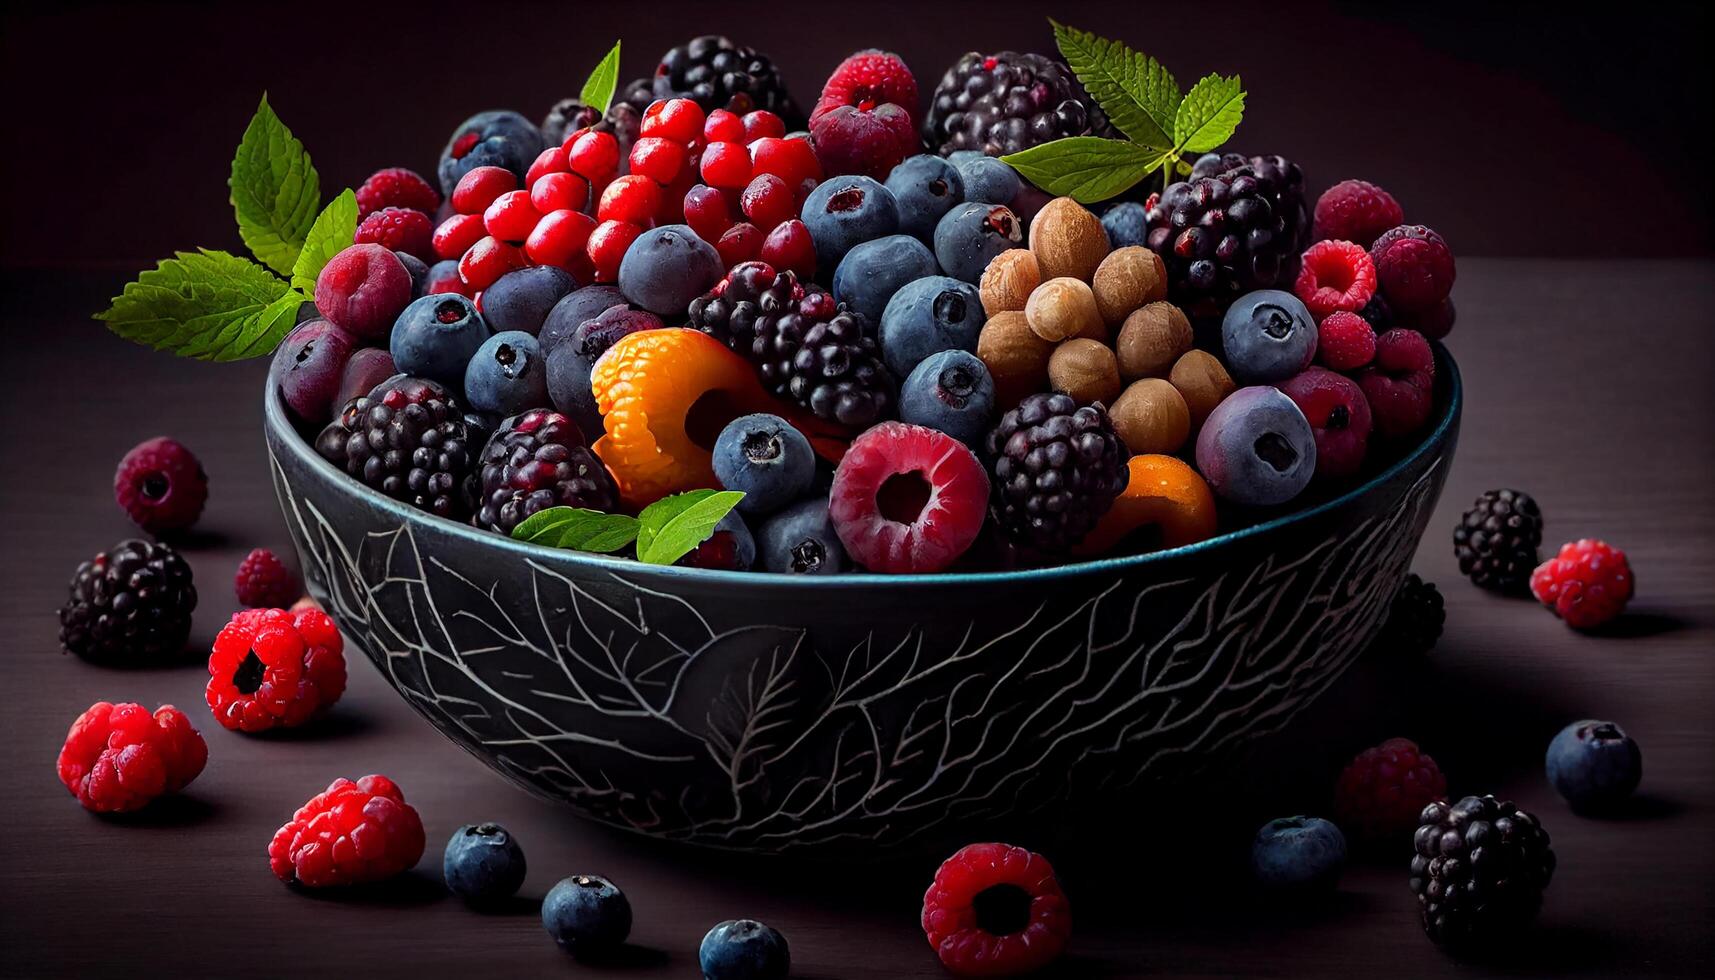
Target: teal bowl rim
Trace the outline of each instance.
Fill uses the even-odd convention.
[[[1362,484],[1317,505],[1184,546],[1139,554],[1070,563],[1047,568],[988,572],[967,572],[880,576],[872,573],[844,573],[820,576],[802,576],[644,564],[633,560],[546,547],[516,540],[417,510],[372,490],[319,456],[287,419],[272,383],[265,384],[265,422],[274,443],[284,445],[290,453],[354,490],[356,494],[405,523],[430,522],[445,533],[480,546],[511,551],[524,558],[546,559],[587,568],[592,572],[638,574],[669,580],[770,586],[795,589],[909,587],[995,584],[1127,571],[1211,551],[1310,520],[1351,503],[1392,479],[1444,442],[1460,414],[1463,397],[1461,373],[1450,354],[1439,341],[1432,341],[1438,373],[1447,380],[1447,398],[1433,430],[1410,452]]]

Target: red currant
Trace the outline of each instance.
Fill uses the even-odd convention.
[[[658,136],[643,136],[634,143],[629,157],[631,173],[648,177],[664,185],[671,184],[682,169],[686,158],[686,147],[681,143]]]
[[[778,269],[795,271],[801,281],[807,282],[814,278],[816,263],[814,244],[806,226],[801,220],[793,219],[780,224],[769,233],[763,243],[760,254],[761,259]]]
[[[589,184],[583,177],[567,172],[545,173],[530,189],[530,201],[535,210],[544,215],[561,209],[582,210],[589,200]]]
[[[686,222],[704,241],[714,243],[734,223],[724,194],[718,189],[698,183],[685,194],[683,208]]]
[[[659,184],[647,177],[639,175],[626,175],[616,179],[604,189],[599,202],[596,217],[603,222],[612,220],[629,222],[641,226],[652,221],[660,203],[661,189]]]
[[[483,166],[471,169],[457,183],[451,197],[454,209],[463,214],[480,215],[500,194],[517,189],[517,179],[511,171],[497,166]]]
[[[500,241],[492,237],[485,237],[474,244],[459,261],[459,274],[466,287],[474,291],[484,290],[506,272],[525,267],[528,263],[522,250],[517,246]]]
[[[628,222],[609,220],[600,224],[590,235],[586,243],[586,254],[593,264],[595,281],[612,282],[617,280],[618,269],[626,251],[632,243],[644,230],[639,226]]]
[[[745,142],[745,127],[739,116],[725,109],[717,109],[708,114],[703,129],[703,138],[706,143],[721,142]]]
[[[822,176],[821,168],[809,143],[803,140],[762,137],[748,146],[755,172],[769,173],[779,177],[790,187],[796,188],[807,178],[820,180]]]
[[[528,169],[524,185],[525,189],[531,189],[542,176],[551,173],[565,172],[568,168],[566,150],[561,146],[551,146],[543,151]]]
[[[542,215],[532,206],[529,191],[513,190],[500,195],[490,204],[483,217],[484,224],[489,234],[502,241],[516,243],[525,240]]]
[[[482,217],[475,214],[455,214],[443,222],[433,233],[432,243],[436,256],[441,259],[458,259],[478,240],[487,234]]]
[[[700,164],[702,177],[705,183],[715,187],[740,189],[749,183],[752,173],[752,160],[743,145],[731,142],[713,142],[704,147]]]
[[[576,137],[567,149],[568,163],[570,170],[593,182],[609,179],[617,171],[620,155],[617,139],[610,133],[591,130],[586,130]]]
[[[775,114],[766,110],[756,110],[744,115],[742,119],[744,134],[744,142],[747,144],[764,137],[785,138],[787,130],[783,120]]]
[[[564,267],[583,256],[587,241],[597,225],[593,219],[577,210],[561,209],[546,213],[525,240],[524,251],[530,260],[539,265],[551,265]]]
[[[645,111],[641,124],[640,133],[642,137],[661,137],[683,144],[688,144],[698,139],[706,122],[700,105],[689,99],[677,98],[669,100],[658,100]]]
[[[772,174],[763,173],[755,176],[743,193],[740,204],[746,216],[759,227],[771,229],[783,222],[799,216],[795,196],[784,180]]]
[[[743,262],[754,260],[759,256],[764,240],[764,236],[760,229],[750,223],[740,223],[734,225],[720,236],[716,246],[724,265],[729,269]]]

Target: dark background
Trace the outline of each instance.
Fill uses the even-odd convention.
[[[1129,43],[1161,59],[1185,87],[1207,72],[1240,73],[1250,96],[1233,149],[1284,154],[1302,164],[1315,190],[1352,175],[1388,186],[1412,218],[1433,224],[1462,256],[1666,256],[1711,253],[1709,15],[1691,3],[1590,8],[1575,4],[1229,2],[1207,5],[1126,0],[1048,4],[989,2],[649,2],[467,3],[18,4],[6,15],[0,85],[7,150],[0,158],[4,266],[134,267],[191,246],[239,247],[223,192],[232,152],[262,90],[310,151],[328,190],[355,185],[380,166],[406,165],[430,174],[444,138],[462,118],[480,109],[511,106],[538,120],[556,99],[573,93],[616,36],[625,38],[622,80],[649,73],[663,50],[699,32],[724,32],[773,56],[806,109],[841,56],[868,45],[897,50],[913,68],[925,103],[944,69],[968,48],[1053,51],[1047,15]]]

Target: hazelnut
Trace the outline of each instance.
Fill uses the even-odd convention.
[[[1101,261],[1091,280],[1098,307],[1105,321],[1111,326],[1119,324],[1127,315],[1148,303],[1166,299],[1165,267],[1159,255],[1143,246],[1128,246],[1114,251]]]
[[[991,316],[1003,311],[1023,311],[1030,295],[1040,283],[1041,277],[1037,260],[1032,252],[1024,248],[1002,251],[992,259],[981,276],[979,288],[981,301],[986,315]]]
[[[981,329],[977,343],[977,356],[988,369],[995,384],[997,402],[1003,406],[1012,406],[1028,395],[1045,390],[1048,382],[1047,369],[1054,345],[1042,339],[1031,330],[1023,313],[1016,311],[1003,311],[989,317]]]
[[[1044,340],[1056,342],[1075,337],[1106,341],[1106,327],[1098,311],[1091,288],[1081,280],[1068,277],[1060,277],[1043,282],[1029,296],[1024,311],[1031,328]]]
[[[1170,370],[1169,380],[1183,397],[1189,409],[1193,431],[1199,428],[1216,406],[1236,389],[1235,383],[1217,358],[1205,351],[1194,349],[1182,355]]]
[[[1158,378],[1146,378],[1130,384],[1111,406],[1110,415],[1117,431],[1131,453],[1135,455],[1148,453],[1171,454],[1182,448],[1189,437],[1191,426],[1190,411],[1185,399],[1169,380]]]
[[[1048,378],[1053,389],[1069,395],[1081,403],[1099,402],[1110,406],[1120,394],[1122,388],[1116,356],[1113,351],[1100,341],[1084,338],[1074,338],[1065,341],[1054,349],[1048,364]]]
[[[1192,326],[1183,312],[1170,303],[1157,301],[1144,305],[1129,314],[1121,327],[1115,344],[1122,375],[1128,381],[1146,377],[1165,377],[1179,357],[1192,348],[1194,338]]]
[[[1070,197],[1061,197],[1050,201],[1036,214],[1029,228],[1030,250],[1036,255],[1043,280],[1061,277],[1071,277],[1088,282],[1110,250],[1110,244],[1101,220]]]

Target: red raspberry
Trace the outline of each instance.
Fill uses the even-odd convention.
[[[603,190],[598,206],[596,218],[601,221],[624,221],[642,227],[652,222],[661,200],[661,186],[650,178],[640,175],[626,175],[616,179]]]
[[[208,665],[211,676],[204,697],[218,723],[231,730],[258,732],[278,727],[297,727],[340,699],[347,682],[342,639],[331,618],[316,608],[293,613],[279,608],[241,610],[217,635]]]
[[[899,55],[870,48],[849,56],[836,68],[824,85],[819,100],[810,117],[812,128],[820,117],[841,106],[851,106],[866,111],[886,103],[894,103],[905,111],[908,126],[918,102],[918,90],[914,77]]]
[[[594,130],[584,130],[568,138],[566,145],[569,169],[593,182],[608,181],[616,173],[620,157],[619,143],[613,134]]]
[[[1313,239],[1318,241],[1332,239],[1354,242],[1367,248],[1385,231],[1404,222],[1403,209],[1390,194],[1378,186],[1362,180],[1347,179],[1326,190],[1316,202],[1313,221]]]
[[[1376,338],[1373,327],[1356,313],[1340,310],[1330,314],[1319,323],[1316,355],[1319,362],[1335,371],[1353,371],[1369,363],[1376,353]]]
[[[1406,324],[1430,339],[1441,339],[1449,334],[1456,321],[1456,311],[1454,302],[1450,296],[1433,309],[1428,311],[1409,314],[1402,318]]]
[[[802,283],[813,281],[816,270],[816,259],[813,241],[805,224],[801,220],[793,219],[777,226],[769,233],[764,241],[760,255],[761,259],[781,271],[793,271]]]
[[[235,577],[235,593],[240,604],[249,607],[285,608],[303,595],[294,575],[270,550],[258,548],[251,551],[241,563]]]
[[[749,144],[748,148],[754,173],[769,173],[779,177],[796,191],[808,180],[821,181],[823,174],[822,166],[809,142],[800,138],[784,138],[762,137]]]
[[[1409,833],[1416,827],[1419,814],[1428,803],[1447,798],[1447,782],[1436,763],[1413,742],[1404,738],[1392,738],[1357,755],[1340,774],[1336,787],[1334,806],[1336,821],[1348,834],[1374,840],[1396,839]]]
[[[703,129],[702,137],[704,143],[721,142],[747,142],[745,125],[740,116],[725,109],[716,109],[708,114]]]
[[[1440,235],[1424,225],[1401,225],[1385,232],[1376,239],[1370,250],[1381,292],[1394,312],[1407,314],[1434,311],[1449,296],[1456,277],[1455,261],[1450,249]]]
[[[1360,387],[1348,377],[1320,367],[1311,367],[1278,386],[1281,391],[1294,401],[1310,424],[1316,444],[1315,477],[1320,480],[1341,479],[1355,475],[1360,469],[1367,452],[1368,439],[1373,425],[1371,409]]]
[[[854,439],[835,472],[829,499],[829,515],[849,555],[871,571],[889,573],[929,573],[945,570],[974,543],[987,514],[990,486],[986,468],[966,446],[947,434],[921,426],[898,422],[883,422]]]
[[[798,217],[798,209],[793,193],[784,180],[774,175],[765,173],[754,176],[741,196],[741,207],[751,222],[764,229],[772,229],[784,222]]]
[[[643,138],[662,138],[682,145],[694,142],[703,132],[705,121],[703,110],[694,100],[682,98],[658,100],[650,105],[643,114],[639,134]]]
[[[540,179],[551,174],[569,172],[569,167],[566,150],[563,145],[551,146],[541,152],[527,171],[523,189],[532,190]]]
[[[1376,272],[1368,252],[1361,247],[1348,241],[1322,241],[1313,245],[1303,254],[1301,270],[1294,286],[1294,292],[1318,319],[1337,311],[1355,312],[1364,308],[1373,296],[1376,288]]]
[[[522,190],[514,190],[502,194],[494,200],[484,212],[484,225],[490,235],[503,242],[522,243],[528,236],[542,216],[532,205],[529,192]]]
[[[198,459],[183,444],[166,437],[156,437],[133,447],[121,460],[115,474],[114,491],[117,503],[140,528],[152,534],[183,530],[194,524],[202,512],[208,496],[208,479]]]
[[[1396,327],[1377,337],[1375,361],[1359,373],[1358,381],[1372,410],[1375,431],[1385,437],[1399,437],[1413,434],[1425,424],[1433,407],[1434,359],[1427,341],[1416,331]]]
[[[1556,556],[1544,562],[1532,573],[1530,584],[1533,595],[1572,627],[1581,630],[1594,628],[1618,616],[1634,594],[1635,580],[1624,552],[1596,539],[1583,539],[1563,545]]]
[[[282,881],[313,888],[358,884],[388,879],[413,867],[422,856],[425,840],[421,819],[415,809],[405,802],[400,788],[384,775],[368,775],[354,782],[344,778],[335,779],[326,791],[309,800],[275,834],[268,847],[270,868]]]
[[[406,168],[387,168],[374,173],[355,191],[360,220],[386,207],[396,207],[416,210],[433,215],[441,205],[440,195],[423,177]]]
[[[1072,927],[1069,904],[1048,861],[1037,853],[1002,843],[976,843],[962,848],[942,864],[926,894],[920,920],[927,938],[946,969],[959,976],[1010,976],[1038,970],[1057,958],[1069,942]]]
[[[163,705],[152,714],[137,703],[112,704],[104,701],[93,704],[74,721],[68,732],[57,760],[58,777],[86,809],[104,814],[138,810],[157,797],[183,789],[203,770],[208,755],[205,742],[186,716],[172,705]]]
[[[764,242],[764,236],[761,230],[748,222],[735,224],[721,235],[715,244],[724,266],[729,269],[741,263],[758,259]]]
[[[361,221],[356,228],[353,244],[375,243],[394,251],[405,252],[427,262],[435,260],[436,256],[433,244],[434,223],[428,214],[416,210],[388,207],[372,213]]]
[[[485,289],[505,273],[525,266],[528,262],[523,252],[518,246],[500,241],[490,235],[481,239],[469,248],[459,261],[459,274],[466,287],[475,292]]]
[[[455,214],[448,217],[435,231],[432,238],[432,245],[439,259],[458,259],[473,245],[487,234],[482,216],[478,214]]]
[[[705,241],[718,241],[721,236],[734,222],[725,194],[718,189],[698,183],[686,193],[683,207],[686,223]]]
[[[462,214],[481,215],[494,200],[504,193],[517,189],[517,178],[510,170],[496,166],[485,166],[475,168],[465,174],[459,181],[451,195],[451,201],[455,210]]]
[[[850,105],[841,105],[825,112],[810,123],[814,152],[824,172],[835,174],[861,174],[883,181],[898,163],[919,150],[920,143],[909,112],[897,104],[886,103],[869,110]]]
[[[593,219],[577,210],[560,209],[544,214],[524,243],[524,251],[528,258],[536,264],[569,267],[582,257],[588,240],[596,225]]]
[[[700,172],[704,183],[718,188],[743,189],[751,180],[753,163],[749,152],[743,144],[729,142],[714,142],[704,148],[700,158]]]
[[[784,138],[788,132],[783,120],[775,113],[765,110],[755,110],[744,115],[742,119],[743,135],[741,141],[748,144],[765,137]]]
[[[631,244],[642,233],[643,227],[624,221],[608,220],[602,222],[589,236],[586,245],[586,255],[593,264],[596,282],[617,282],[617,272],[625,253]]]

